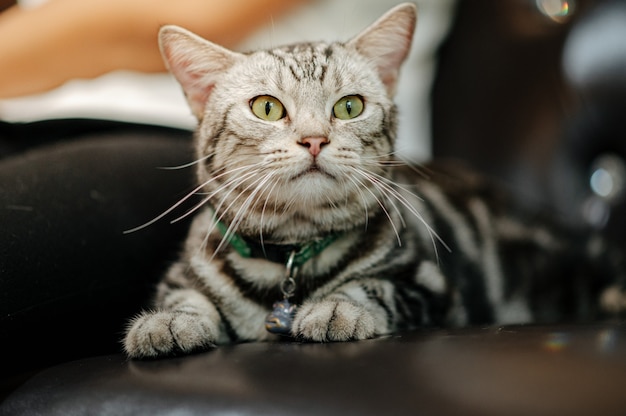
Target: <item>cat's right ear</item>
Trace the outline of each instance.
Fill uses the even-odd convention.
[[[187,30],[173,25],[162,26],[159,32],[159,44],[162,55],[167,67],[182,86],[191,109],[198,120],[202,119],[206,103],[219,76],[236,62],[244,57],[242,55],[210,42]]]
[[[389,96],[393,96],[396,91],[400,68],[409,53],[416,25],[417,11],[415,4],[411,3],[403,3],[393,8],[348,43],[364,56],[376,65],[380,77],[386,87]]]

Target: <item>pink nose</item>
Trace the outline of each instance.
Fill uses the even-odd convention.
[[[328,138],[324,137],[307,137],[302,139],[299,143],[305,147],[307,147],[309,151],[314,157],[318,155],[321,151],[322,147],[330,142]]]

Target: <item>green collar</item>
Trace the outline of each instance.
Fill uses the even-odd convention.
[[[245,238],[237,234],[231,234],[228,239],[228,243],[241,257],[248,258],[265,258],[270,261],[283,264],[287,264],[289,259],[293,254],[292,265],[293,269],[298,269],[308,261],[319,254],[326,248],[338,239],[341,235],[333,233],[319,239],[314,240],[304,244],[278,244],[262,243]],[[217,221],[217,227],[223,237],[228,234],[228,227],[220,221]]]

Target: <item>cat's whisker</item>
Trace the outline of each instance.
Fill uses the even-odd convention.
[[[268,172],[265,176],[259,178],[246,187],[240,195],[233,201],[231,205],[234,204],[239,197],[240,196],[252,188],[255,188],[241,204],[237,212],[233,217],[233,221],[231,223],[235,230],[244,218],[242,217],[246,214],[250,207],[252,205],[256,202],[255,199],[263,190],[264,185],[272,178],[273,174],[272,172]],[[226,210],[230,209],[229,205]]]
[[[436,242],[438,242],[449,252],[453,251],[427,222],[419,212],[404,195],[398,191],[395,187],[399,188],[417,198],[417,196],[404,188],[403,188],[387,178],[371,173],[355,170],[358,173],[363,175],[375,186],[380,186],[384,188],[386,192],[381,191],[389,198],[391,196],[399,202],[425,226],[432,241],[434,251],[438,262],[439,260],[439,256]]]
[[[204,239],[201,245],[200,249],[204,251],[209,240],[210,235],[213,233],[228,211],[227,208],[222,215],[218,218],[217,214],[222,208],[226,199],[234,192],[237,187],[249,178],[256,175],[258,172],[258,168],[241,176],[232,179],[223,184],[210,194],[206,199],[207,201],[214,198],[214,197],[228,188],[231,188],[226,194],[221,197],[219,204],[218,204],[212,208],[213,214],[211,224],[208,228]],[[222,235],[222,239],[218,247],[211,257],[212,259],[222,246],[224,240],[228,241],[231,236]],[[251,166],[247,166],[247,168],[257,167],[259,165],[253,165]]]
[[[189,216],[205,205],[219,193],[223,187],[231,186],[231,182],[228,182],[219,188],[217,190],[205,195],[209,195],[203,198],[201,202],[197,204],[186,213],[171,221],[171,223],[175,223],[180,221]],[[253,172],[245,173],[244,178],[256,175],[254,170]],[[243,178],[239,177],[235,179],[238,180]],[[227,172],[232,174],[232,171]],[[225,173],[219,176],[223,176]]]
[[[363,186],[363,184],[358,182],[351,176],[347,176],[347,179],[353,184],[361,199],[362,204],[364,211],[365,217],[364,226],[366,230],[369,224],[369,209],[366,198],[361,189]]]
[[[283,215],[287,214],[291,211],[298,200],[295,196],[292,196],[291,198],[284,203],[282,213]]]
[[[229,174],[244,171],[243,175],[229,180],[212,192],[191,210],[182,216],[173,221],[178,221],[196,211],[206,204],[225,189],[231,187],[231,189],[226,196],[230,195],[240,183],[257,174],[258,170],[257,168],[262,164],[257,162],[257,164],[238,167],[225,171],[206,182],[210,183],[217,179]],[[206,233],[206,235],[199,247],[199,251],[204,251],[206,249],[210,235],[214,232],[217,224],[216,218],[215,218],[217,210],[221,207],[221,202],[217,208],[213,208],[214,212],[214,220]],[[248,172],[245,170],[251,170]]]
[[[254,190],[246,199],[242,204],[240,208],[234,218],[233,225],[234,229],[236,230],[243,219],[245,214],[248,212],[250,207],[255,205],[259,202],[259,198],[261,198],[266,188],[266,186],[273,178],[275,174],[269,171],[262,180],[257,183]],[[262,220],[260,225],[261,235],[261,243],[262,241]],[[268,199],[267,196],[263,204],[267,203]]]
[[[267,205],[271,199],[272,194],[279,182],[279,178],[276,178],[273,184],[267,193],[263,207],[261,211],[260,224],[259,231],[259,235],[261,246],[264,247],[264,238],[263,231],[265,227],[265,214],[267,207]],[[276,204],[273,205],[276,207]]]
[[[386,160],[380,160],[372,159],[370,160],[363,160],[363,166],[366,167],[375,168],[378,170],[382,169],[386,170],[390,168],[396,168],[405,167],[409,168],[423,177],[425,175],[416,167],[401,160],[396,159]]]
[[[396,236],[399,245],[402,245],[401,237],[400,237],[398,229],[393,220],[392,217],[387,208],[380,198],[365,184],[361,180],[354,178],[361,186],[361,188],[366,190],[375,200],[389,221]],[[353,171],[368,180],[367,176],[361,175],[360,169],[352,168]]]
[[[229,171],[223,172],[218,175],[216,175],[196,187],[169,208],[151,220],[141,225],[131,229],[123,231],[123,234],[129,234],[143,229],[157,222],[162,219],[173,211],[185,202],[190,198],[199,193],[199,191],[214,181],[224,176],[229,174],[234,173],[245,168],[246,167],[239,167],[241,168],[236,168]],[[197,210],[196,207],[193,211]],[[178,219],[172,222],[176,222]]]
[[[432,172],[430,172],[428,168],[424,167],[421,163],[396,156],[397,152],[393,151],[385,155],[378,155],[370,157],[363,157],[362,160],[365,165],[377,167],[405,167],[416,173],[421,177],[430,180]]]
[[[406,163],[401,161],[395,160],[380,160],[369,164],[370,166],[387,168],[388,167],[401,167],[406,166]]]
[[[405,228],[407,224],[403,216],[401,211],[396,204],[394,200],[396,198],[391,198],[389,194],[391,190],[381,181],[378,180],[376,176],[372,176],[366,171],[361,170],[355,168],[355,171],[366,179],[378,190],[380,194],[386,198],[396,212],[401,223],[402,228]]]
[[[407,163],[403,161],[403,160],[396,157],[396,151],[392,151],[384,154],[368,155],[361,155],[361,160],[369,162],[369,161],[382,162],[396,162]]]
[[[208,234],[212,233],[217,225],[218,222],[221,222],[233,206],[244,193],[264,180],[269,174],[256,179],[244,189],[240,191],[230,203],[224,208],[222,208],[225,201],[235,189],[248,179],[258,175],[259,171],[255,170],[239,180],[236,186],[234,187],[222,197],[220,204],[215,209],[213,225],[209,230]],[[247,208],[244,203],[239,209],[228,226],[227,230],[223,234],[222,239],[214,251],[213,256],[223,248],[224,244],[228,242],[231,239],[242,219],[242,214]],[[223,211],[221,215],[217,218],[217,212]]]
[[[402,202],[405,207],[410,210],[413,215],[420,217],[421,215],[415,208],[406,198],[400,191],[402,191],[407,194],[420,201],[423,201],[423,198],[411,191],[405,186],[403,186],[392,180],[384,176],[368,171],[364,174],[372,176],[375,180],[383,185],[387,190],[393,194],[395,198]]]
[[[417,194],[407,188],[407,186],[414,186],[410,184],[400,184],[384,176],[371,171],[367,171],[367,175],[372,175],[382,182],[383,182],[389,185],[391,190],[396,190],[398,189],[423,202],[423,198]]]
[[[432,172],[428,168],[424,166],[419,164],[410,163],[405,165],[412,171],[421,177],[427,180],[431,180],[432,178]]]
[[[229,207],[239,198],[236,196],[234,201],[224,210],[222,208],[229,196],[238,190],[236,189],[242,184],[249,179],[254,177],[258,174],[258,170],[255,169],[229,181],[223,184],[217,189],[212,192],[210,196],[211,199],[220,194],[220,199],[219,203],[213,206],[214,211],[215,213],[223,211],[225,212],[218,218],[214,218],[220,222],[228,211]]]
[[[439,252],[437,249],[437,242],[443,246],[448,252],[452,252],[452,250],[433,228],[427,222],[422,215],[404,195],[395,188],[398,188],[419,200],[423,200],[422,198],[391,180],[382,176],[378,177],[384,182],[387,189],[393,197],[397,200],[426,227],[431,240],[437,261],[439,261]]]
[[[452,252],[452,249],[450,247],[428,223],[417,209],[400,193],[392,188],[392,195],[404,206],[408,209],[408,211],[418,219],[426,229],[429,237],[431,241],[432,246],[436,259],[438,265],[440,261],[439,249],[438,251],[437,242],[439,242],[448,252]]]
[[[216,152],[213,152],[203,157],[191,162],[184,164],[176,166],[166,166],[158,167],[158,169],[163,170],[179,170],[191,167],[203,162],[204,161],[214,156]]]
[[[198,191],[208,184],[212,180],[209,180],[195,188],[190,192],[169,208],[159,215],[151,220],[137,227],[127,230],[123,231],[123,234],[129,234],[140,230],[146,228],[160,220],[166,216],[181,205],[186,201],[193,196],[197,194]]]
[[[384,178],[388,183],[381,183],[395,199],[399,201],[406,209],[422,223],[427,230],[433,242],[433,248],[437,254],[437,250],[435,240],[436,240],[450,253],[451,249],[428,223],[417,209],[397,188],[408,193],[415,198],[421,201],[423,200],[422,198],[409,191],[397,184]]]

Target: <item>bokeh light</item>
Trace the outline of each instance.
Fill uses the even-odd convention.
[[[558,0],[536,0],[536,4],[539,11],[546,16],[555,22],[559,23],[563,23],[567,21],[573,15],[575,1],[571,0],[570,1]]]

